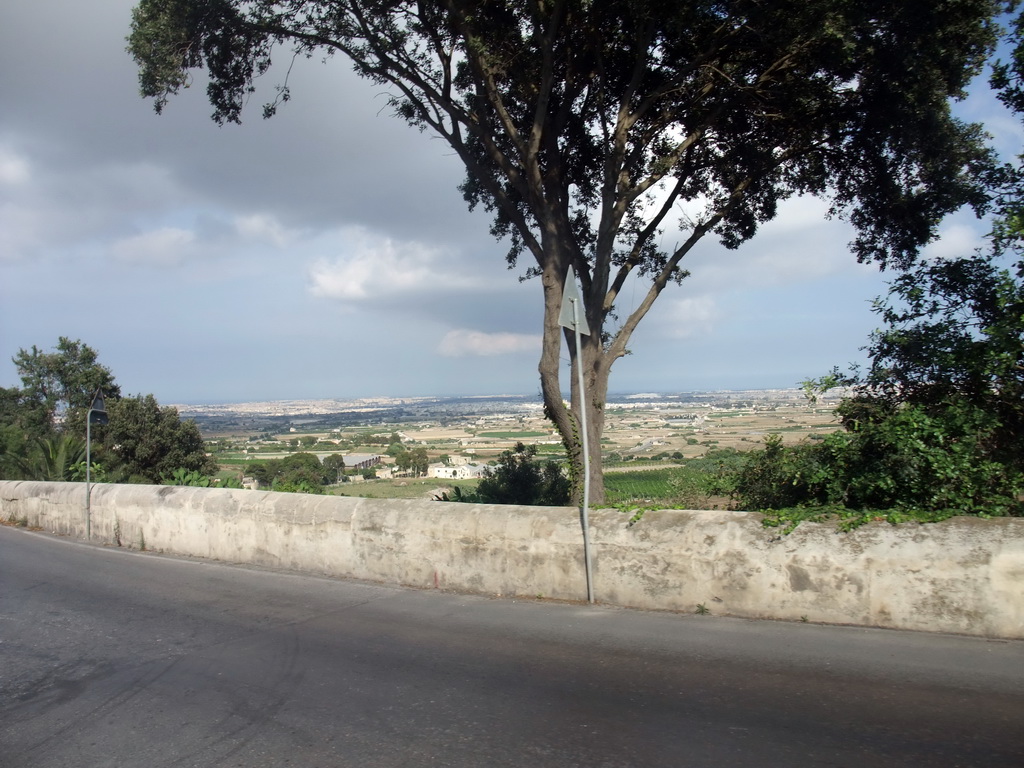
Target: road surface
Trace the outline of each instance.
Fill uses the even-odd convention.
[[[0,767],[7,768],[187,767],[516,767],[771,766],[939,766],[1024,767],[1024,643],[952,636],[672,614],[419,591],[260,570],[94,546],[0,526]]]

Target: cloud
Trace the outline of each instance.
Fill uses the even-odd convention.
[[[0,146],[0,184],[13,186],[22,184],[28,181],[30,177],[30,166],[28,160],[16,153]]]
[[[977,250],[985,247],[985,239],[976,227],[972,227],[968,224],[955,221],[941,227],[938,239],[923,249],[922,253],[925,258],[931,260],[953,259],[970,256]]]
[[[66,162],[67,151],[39,139],[22,139],[0,146],[0,225],[3,259],[8,261],[52,257],[73,258],[96,251],[102,254],[116,254],[121,240],[162,225],[173,226],[178,222],[165,220],[174,214],[175,207],[197,206],[198,195],[189,196],[174,183],[171,172],[151,162],[92,162],[79,158]]]
[[[541,282],[515,280],[532,261],[509,273],[502,258],[509,245],[489,236],[490,215],[482,206],[470,214],[458,188],[466,170],[444,142],[393,117],[383,87],[357,76],[343,57],[287,60],[259,84],[241,126],[213,124],[201,77],[158,117],[138,94],[137,69],[123,47],[136,0],[111,0],[90,4],[68,0],[8,3],[0,29],[0,67],[19,76],[0,79],[0,356],[9,359],[20,346],[49,343],[70,328],[102,353],[127,386],[167,397],[233,399],[250,392],[403,394],[535,388],[535,360],[543,302]],[[748,357],[782,351],[788,327],[821,329],[817,350],[841,361],[840,310],[875,321],[864,302],[882,291],[876,268],[857,265],[847,246],[853,231],[841,221],[822,222],[827,204],[804,197],[783,202],[777,218],[737,251],[726,251],[710,234],[684,262],[692,277],[666,290],[631,341],[635,354],[618,364],[639,391],[686,385],[704,365],[704,383],[728,384],[721,372],[734,365],[750,383],[760,383]],[[1017,153],[1022,128],[987,95],[976,112],[1011,156]],[[293,100],[272,120],[259,120],[259,106],[290,69]],[[665,221],[665,248],[686,237],[674,227],[680,217],[699,213],[706,201],[680,204]],[[620,319],[641,302],[649,284],[634,277],[618,297]],[[262,350],[270,345],[305,365],[267,368]],[[210,347],[209,321],[195,306],[218,306],[218,346]],[[957,249],[951,238],[967,235],[950,228],[933,248]],[[210,350],[202,377],[193,372],[197,349]],[[789,382],[816,370],[802,363]],[[857,331],[847,343],[854,350],[867,331]],[[135,322],[122,322],[129,298]],[[324,348],[343,348],[345,356],[323,355]],[[0,366],[0,384],[14,371]]]
[[[353,228],[343,233],[341,248],[346,254],[333,259],[319,258],[309,267],[310,291],[314,296],[338,300],[348,303],[361,303],[380,298],[428,292],[442,287],[447,291],[454,289],[468,290],[477,284],[477,280],[458,270],[451,269],[451,261],[444,258],[439,249],[414,241],[403,242],[358,228]]]
[[[267,242],[279,248],[284,248],[295,239],[295,235],[284,228],[275,216],[264,214],[253,214],[244,216],[240,216],[235,219],[235,229],[239,235],[250,239]]]
[[[713,233],[707,235],[682,265],[692,271],[692,276],[683,285],[689,289],[706,293],[809,283],[837,274],[858,273],[875,268],[857,263],[848,246],[854,235],[853,227],[842,221],[827,219],[827,203],[811,197],[799,197],[780,203],[778,217],[763,225],[755,237],[735,250],[729,250],[717,243]]]
[[[40,218],[35,210],[26,206],[0,201],[0,262],[7,261],[14,261],[22,257],[26,253],[38,247],[40,243],[42,230]]]
[[[456,329],[447,333],[438,345],[438,352],[444,357],[496,356],[538,351],[541,346],[541,337],[537,335],[506,333],[487,333],[465,329]]]
[[[191,255],[195,245],[195,235],[192,231],[171,227],[165,227],[117,241],[110,248],[116,258],[128,262],[165,266],[179,265]]]
[[[687,338],[710,333],[721,316],[714,299],[709,296],[701,296],[681,299],[670,302],[660,322],[666,329],[666,336],[673,338]]]

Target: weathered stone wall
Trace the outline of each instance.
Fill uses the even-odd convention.
[[[600,602],[645,609],[692,611],[701,603],[714,614],[811,621],[1024,638],[1024,519],[983,520],[963,517],[937,524],[892,526],[878,522],[845,534],[828,525],[803,524],[787,536],[761,526],[759,515],[740,512],[666,510],[647,513],[637,525],[627,527],[627,516],[608,509],[590,512],[595,595]],[[586,597],[579,512],[567,508],[453,504],[413,500],[377,500],[221,489],[94,484],[91,523],[93,541],[228,561],[415,586],[490,594],[579,600]],[[84,539],[86,528],[84,484],[0,481],[0,518]]]

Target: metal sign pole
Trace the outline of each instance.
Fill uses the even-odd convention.
[[[571,299],[573,307],[575,336],[577,353],[576,357],[580,403],[581,435],[584,468],[582,520],[587,591],[588,603],[594,602],[588,516],[590,484],[589,463],[589,446],[586,415],[586,402],[582,358],[581,335],[579,317],[579,300]]]
[[[86,516],[87,541],[91,541],[91,424],[94,420],[101,425],[109,423],[108,415],[105,409],[105,404],[102,389],[97,389],[93,396],[92,403],[87,413],[87,439],[86,462],[86,502],[85,506]]]
[[[567,272],[563,293],[559,322],[562,327],[573,328],[575,335],[580,413],[580,420],[583,460],[583,499],[581,513],[581,520],[583,531],[584,553],[588,603],[594,603],[594,598],[589,531],[589,507],[590,477],[589,444],[587,432],[585,379],[583,370],[581,334],[591,335],[585,317],[580,312],[581,298],[576,282],[575,272],[570,265]]]
[[[91,501],[90,494],[91,488],[90,484],[91,478],[90,474],[91,458],[91,434],[92,408],[87,413],[87,440],[86,463],[86,502],[85,507],[86,515],[87,541],[91,541]]]

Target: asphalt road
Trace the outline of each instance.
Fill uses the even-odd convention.
[[[243,767],[530,766],[617,768],[627,766],[939,766],[1024,767],[1024,643],[927,634],[642,612],[535,601],[517,601],[393,588],[106,549],[2,526],[0,533],[0,768],[239,766]]]

